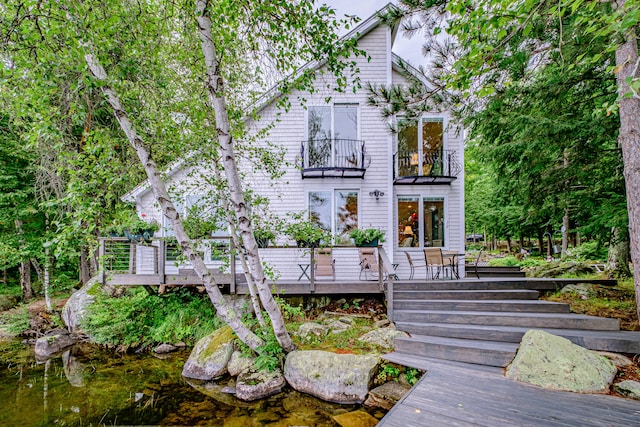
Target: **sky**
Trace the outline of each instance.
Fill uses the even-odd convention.
[[[350,15],[355,15],[359,17],[363,20],[367,18],[390,2],[389,0],[320,0],[336,10],[337,16]],[[403,34],[400,28],[392,51],[405,60],[416,66],[423,64],[424,58],[421,53],[422,43],[421,37],[418,34],[411,39],[407,39]],[[390,1],[393,3],[397,3],[397,1]]]

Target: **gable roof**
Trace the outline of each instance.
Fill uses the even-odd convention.
[[[387,3],[385,6],[374,13],[342,37],[341,40],[354,38],[359,40],[382,24],[380,16],[390,9],[398,9],[398,7],[391,3]],[[278,83],[268,90],[256,101],[254,111],[259,111],[273,102],[282,94],[278,88]],[[137,198],[151,190],[148,180],[145,180],[129,192],[122,196],[121,200],[125,202],[135,202]],[[419,78],[420,74],[417,70],[397,55],[392,53],[392,67],[398,71],[400,61],[408,65],[407,69]],[[295,76],[309,69],[317,70],[326,64],[326,61],[312,61],[305,64],[296,71]],[[184,159],[180,159],[172,163],[166,170],[166,176],[169,177],[181,169],[184,163]],[[391,27],[391,48],[393,45],[398,32],[398,22]]]

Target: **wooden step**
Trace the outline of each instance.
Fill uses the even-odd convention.
[[[519,343],[523,335],[531,328],[523,327],[449,324],[445,323],[425,323],[397,322],[396,327],[400,330],[412,334],[438,336],[442,337]],[[606,351],[636,354],[640,353],[640,332],[622,331],[604,331],[571,329],[541,328],[546,332],[566,338],[576,344],[592,350]]]
[[[539,296],[539,292],[534,290],[522,289],[477,290],[406,290],[408,291],[394,289],[394,301],[409,300],[510,300],[514,299],[523,300],[537,300]]]
[[[402,282],[403,281],[394,282],[394,291],[424,290],[512,290],[516,289],[525,290],[556,290],[556,282],[537,279],[536,280],[528,279],[489,279],[475,279],[455,280],[424,281]]]
[[[598,330],[619,330],[619,320],[575,314],[551,313],[506,312],[474,311],[452,311],[430,310],[394,310],[394,321],[399,322],[453,323],[460,324],[502,326],[513,326],[533,328],[556,328]]]
[[[568,304],[554,302],[535,300],[434,300],[394,300],[394,310],[422,310],[459,311],[475,311],[520,312],[547,313],[570,313],[570,308]]]
[[[501,367],[507,366],[511,361],[515,355],[518,345],[511,343],[438,337],[419,335],[414,335],[409,338],[397,338],[395,341],[395,352],[411,354],[416,356],[425,357],[483,365]]]

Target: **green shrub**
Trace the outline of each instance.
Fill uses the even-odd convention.
[[[574,248],[570,248],[569,251],[572,257],[574,257],[580,260],[598,260],[603,261],[607,259],[607,247],[602,246],[598,247],[598,243],[595,241],[590,241],[584,243],[581,245]]]
[[[510,266],[517,266],[519,265],[519,261],[513,256],[508,256],[506,257],[500,258],[496,258],[489,260],[488,265],[491,266],[499,266],[503,267]]]
[[[5,331],[12,335],[19,335],[30,327],[28,311],[26,304],[13,312],[7,312],[3,313],[0,317],[0,323]]]
[[[83,322],[82,327],[98,344],[113,346],[134,347],[146,347],[161,343],[172,343],[183,341],[192,344],[202,337],[219,328],[223,324],[216,315],[214,307],[205,295],[193,295],[186,288],[163,295],[150,295],[141,288],[129,289],[123,297],[115,298],[101,294],[97,294],[95,303],[90,306],[88,315]]]

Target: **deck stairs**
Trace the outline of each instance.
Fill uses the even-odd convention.
[[[619,320],[571,313],[567,304],[539,300],[540,291],[556,289],[559,280],[511,279],[484,279],[474,280],[413,282],[396,282],[394,286],[393,319],[398,329],[410,333],[410,338],[396,338],[395,352],[384,356],[389,360],[408,356],[497,367],[505,367],[510,363],[525,332],[530,329],[541,329],[553,334],[565,337],[575,343],[590,349],[626,353],[640,353],[640,332],[629,332],[619,331]]]

